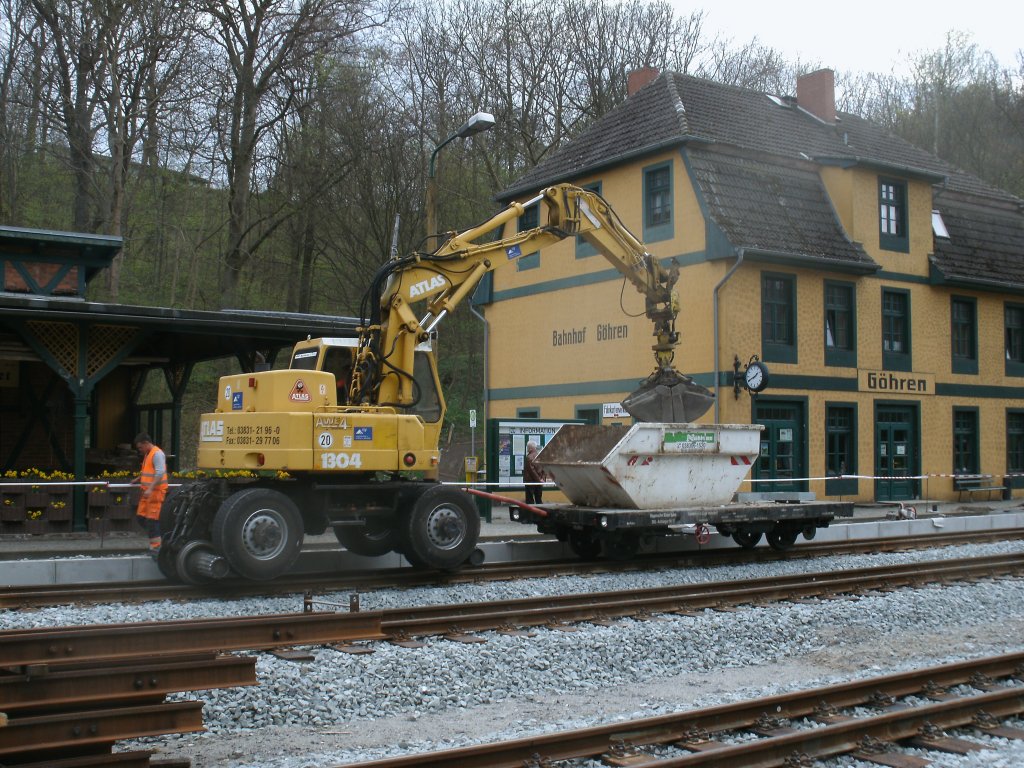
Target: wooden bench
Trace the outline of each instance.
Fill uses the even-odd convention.
[[[987,493],[990,501],[992,492],[1003,492],[1007,490],[1007,486],[995,484],[995,478],[988,476],[971,475],[971,476],[960,477],[954,478],[954,490],[957,490],[959,494],[958,500],[962,502],[964,493],[967,493],[970,501],[976,493]]]

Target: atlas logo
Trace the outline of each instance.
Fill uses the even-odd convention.
[[[434,291],[446,287],[447,283],[444,277],[436,275],[426,280],[424,280],[410,286],[409,291],[410,300],[412,299]]]
[[[201,442],[218,442],[222,441],[224,430],[224,424],[223,420],[203,420],[201,423]]]

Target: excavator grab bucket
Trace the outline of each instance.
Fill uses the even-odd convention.
[[[639,422],[658,423],[687,423],[695,421],[709,409],[714,401],[714,394],[688,377],[671,368],[659,368],[636,390],[626,397],[622,402],[624,409]]]

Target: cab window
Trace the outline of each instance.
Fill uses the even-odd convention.
[[[441,401],[433,371],[426,354],[418,353],[415,355],[414,370],[414,377],[419,395],[417,403],[409,409],[410,412],[421,417],[425,422],[432,423],[439,421],[442,414]]]
[[[350,383],[352,368],[352,350],[346,347],[326,347],[322,370],[332,373],[335,377],[337,392],[337,401],[339,405],[347,404],[348,394],[348,388]]]

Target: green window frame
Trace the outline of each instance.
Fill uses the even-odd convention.
[[[880,177],[878,181],[878,196],[880,216],[879,222],[880,248],[893,251],[909,252],[909,239],[907,221],[907,185],[905,181],[890,178]]]
[[[833,281],[824,281],[824,336],[825,364],[833,366],[856,367],[857,363],[856,338],[856,288],[853,283]]]
[[[1006,376],[1024,376],[1024,305],[1007,303],[1004,307],[1005,370]]]
[[[887,370],[912,371],[910,294],[908,290],[882,288],[882,334],[883,368]]]
[[[523,215],[519,219],[517,225],[517,231],[522,232],[536,228],[539,224],[539,219],[540,211],[539,202],[525,208]],[[540,268],[540,250],[521,256],[516,262],[517,271],[523,271]]]
[[[977,474],[980,470],[978,447],[979,443],[978,425],[979,421],[979,410],[975,407],[954,407],[952,412],[953,422],[952,426],[953,432],[953,473]]]
[[[950,315],[951,369],[953,373],[966,374],[978,374],[977,339],[977,314],[976,299],[968,297],[952,296],[950,304]]]
[[[575,418],[581,420],[586,424],[599,425],[602,423],[602,405],[586,404],[584,405],[576,405],[574,409]]]
[[[577,235],[575,239],[575,259],[581,259],[597,255],[599,251],[581,236]],[[581,188],[594,192],[600,196],[602,193],[602,181],[597,181],[582,185]]]
[[[857,475],[857,406],[853,403],[825,403],[825,492],[827,496],[857,495],[858,491],[858,482],[856,478],[839,478],[840,475]]]
[[[516,409],[516,418],[540,418],[540,407],[520,407]]]
[[[762,360],[790,363],[797,363],[796,290],[796,277],[790,274],[762,273],[761,287],[762,327]]]
[[[1006,474],[1020,474],[1020,477],[1004,477],[1004,485],[1015,488],[1024,487],[1024,410],[1014,409],[1008,409],[1006,413]]]
[[[673,238],[673,184],[672,163],[667,162],[643,168],[643,241],[652,242]]]

